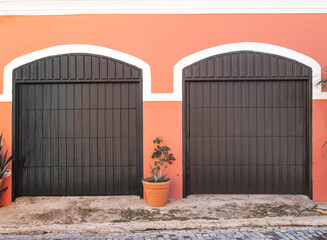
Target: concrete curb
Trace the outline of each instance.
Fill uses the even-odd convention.
[[[4,225],[0,226],[0,234],[5,235],[34,235],[51,233],[54,234],[80,234],[103,235],[115,233],[137,232],[152,231],[174,230],[197,229],[215,229],[238,228],[255,228],[278,227],[303,226],[327,226],[327,216],[314,217],[288,217],[274,218],[270,217],[260,218],[238,219],[210,220],[202,220],[202,219],[182,221],[162,221],[140,222],[132,222],[114,223],[110,222],[106,223],[86,223],[65,225],[61,224],[41,225],[42,226],[29,225],[18,227],[6,226]]]

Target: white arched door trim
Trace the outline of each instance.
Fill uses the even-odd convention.
[[[272,54],[285,57],[291,59],[295,60],[311,68],[312,70],[312,99],[327,99],[327,93],[321,92],[321,87],[314,86],[317,82],[321,80],[321,68],[319,64],[313,59],[305,55],[290,49],[274,45],[264,43],[250,42],[244,42],[240,43],[235,43],[222,45],[210,48],[197,52],[186,57],[182,59],[175,65],[174,70],[174,93],[176,97],[176,101],[182,101],[182,69],[196,62],[209,57],[212,56],[225,53],[239,51],[253,51]]]
[[[4,68],[3,87],[3,94],[0,94],[0,102],[12,102],[12,78],[13,70],[18,67],[30,62],[34,61],[38,59],[50,56],[73,53],[87,53],[100,55],[105,56],[119,60],[130,64],[142,69],[143,79],[143,101],[149,101],[151,98],[151,76],[150,67],[147,63],[140,59],[128,54],[111,49],[103,47],[91,45],[81,44],[71,44],[69,45],[60,45],[47,48],[30,53],[17,58],[13,60]]]

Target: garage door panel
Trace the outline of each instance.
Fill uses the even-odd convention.
[[[280,160],[280,141],[279,137],[272,137],[272,165],[275,166],[279,166]]]
[[[298,166],[302,166],[302,168],[305,164],[305,148],[302,147],[305,145],[305,138],[303,137],[296,137],[296,163],[294,163]]]
[[[234,184],[234,188],[233,192],[238,192],[242,193],[242,166],[241,164],[237,164],[235,165],[234,166],[234,180],[233,178]]]
[[[273,167],[271,165],[267,165],[266,164],[265,169],[264,173],[265,177],[264,193],[269,194],[267,193],[272,193],[273,174]]]
[[[34,139],[35,137],[35,130],[36,126],[35,125],[36,121],[35,116],[35,110],[29,110],[28,112],[27,125],[26,127],[28,128],[28,132],[27,136]]]
[[[105,184],[97,184],[98,188],[96,193],[93,194],[105,195],[106,191],[106,186],[105,182],[106,176],[106,168],[102,167],[98,167],[97,170],[98,170],[97,173],[98,180],[97,178],[97,183],[101,183],[101,182]],[[92,186],[89,187],[92,188]]]
[[[130,168],[127,166],[123,166],[122,169],[122,194],[126,194],[125,195],[129,194],[130,191],[129,186],[130,188],[129,179],[130,174],[131,176],[130,172]]]
[[[59,169],[56,165],[56,167],[52,167],[51,170],[51,193],[56,196],[59,194]],[[34,195],[37,195],[37,189],[36,187]],[[33,182],[32,180],[31,182]]]
[[[226,116],[225,120],[226,124],[226,136],[233,136],[234,134],[234,109],[229,107],[227,108],[226,109]],[[223,116],[219,116],[222,117],[223,119]]]
[[[210,165],[211,161],[210,151],[210,147],[211,137],[203,137],[203,164],[206,164]]]
[[[265,147],[264,149],[265,143],[265,138],[263,137],[256,137],[256,164],[259,165],[264,165],[265,163]]]
[[[257,134],[257,108],[254,108],[250,107],[249,110],[249,136],[256,136]]]
[[[297,90],[296,86],[296,82],[294,81],[288,81],[288,107],[296,107],[296,94],[297,94],[296,90]]]
[[[58,113],[59,114],[58,118],[59,136],[57,137],[62,138],[66,138],[67,129],[66,127],[66,123],[67,115],[66,117],[67,110],[59,110]],[[38,111],[36,114],[36,120],[40,122],[40,126],[42,126],[42,116],[38,116]],[[40,112],[42,112],[41,110]]]
[[[218,158],[217,157],[213,160],[219,164],[225,164],[226,162],[226,144],[225,137],[219,137],[218,140],[218,150],[219,148],[218,155],[217,154]]]
[[[233,151],[234,155],[234,159],[233,164],[243,164],[242,151],[242,138],[240,137],[235,138],[237,137],[233,138],[233,143],[234,149]]]
[[[90,184],[90,195],[97,195],[99,194],[98,190],[99,186],[98,176],[99,172],[98,170],[99,168],[95,166],[93,166],[89,168],[85,168],[86,171],[89,171],[90,177],[89,186]]]
[[[234,83],[232,82],[226,82],[225,86],[226,90],[226,106],[227,108],[231,108],[234,107]]]
[[[305,83],[301,82],[296,82],[296,107],[303,107],[304,104],[303,99],[304,99],[303,96],[304,87],[303,84]]]
[[[233,127],[234,131],[233,134],[235,136],[241,136],[242,134],[242,109],[240,108],[236,108],[235,106],[233,113],[234,111],[233,120],[234,120],[233,123]]]
[[[204,192],[207,193],[211,193],[212,191],[212,177],[213,179],[212,172],[212,166],[208,164],[206,165],[204,165],[204,172],[206,173],[203,180],[204,180]]]
[[[226,193],[227,191],[227,185],[226,183],[227,179],[227,174],[228,174],[226,170],[227,166],[227,165],[222,166],[216,165],[216,169],[219,173],[219,188],[214,191],[216,193]]]
[[[273,108],[277,108],[280,107],[280,83],[279,81],[276,81],[272,82],[272,106]]]
[[[135,158],[135,154],[137,151],[137,139],[135,137],[131,138],[130,136],[129,141],[129,164],[133,167],[137,165],[137,159]]]
[[[304,136],[305,134],[305,116],[304,109],[302,108],[296,108],[296,118],[295,116],[296,122],[296,136]]]
[[[139,69],[124,63],[94,55],[76,54],[50,57],[32,62],[31,66],[44,66],[45,72],[40,72],[36,67],[22,66],[14,71],[17,76],[13,81],[19,81],[18,89],[19,99],[24,99],[16,103],[18,120],[17,122],[19,137],[18,145],[19,157],[26,160],[21,175],[17,177],[18,195],[94,195],[117,194],[135,194],[139,193],[138,181],[139,175],[138,171],[140,162],[138,150],[140,142],[138,134],[140,125],[140,82],[142,75]],[[42,173],[41,177],[47,179],[42,186],[36,183],[37,179],[32,178],[30,173],[34,171],[28,168],[36,168],[40,169],[36,175]],[[40,81],[36,84],[28,82],[30,79]],[[99,83],[92,81],[104,79],[108,81]],[[25,78],[21,69],[25,69]],[[31,190],[29,185],[36,186]],[[126,82],[127,78],[134,82]],[[23,186],[23,180],[28,183]],[[71,80],[78,81],[74,84]],[[64,79],[70,81],[65,83]],[[32,68],[32,72],[27,71]]]
[[[249,107],[255,108],[256,106],[257,108],[257,87],[256,82],[252,81],[250,81],[249,84],[249,92],[248,96],[249,100]]]
[[[280,171],[281,173],[280,166],[277,164],[273,165],[272,166],[273,177],[272,186],[272,192],[273,194],[277,194],[280,193]]]
[[[196,176],[197,178],[197,173],[196,171],[197,169],[195,165],[193,164],[194,165],[190,165],[190,176],[191,176],[189,180],[189,190],[190,194],[195,193],[197,193],[197,181]]]
[[[122,152],[122,165],[124,166],[128,166],[130,165],[129,160],[129,139],[127,137],[123,137],[121,140]]]
[[[257,138],[255,137],[249,137],[249,164],[251,165],[255,165],[257,160],[257,147],[256,142],[257,144]]]
[[[278,108],[273,108],[272,111],[272,136],[280,136],[280,109]]]
[[[222,116],[226,116],[227,113],[226,112],[227,109],[225,108],[218,108],[218,136],[226,136],[227,126],[227,122],[225,117]],[[192,132],[192,129],[191,130]]]
[[[211,108],[215,108],[218,107],[218,101],[219,103],[218,99],[219,100],[217,92],[218,92],[218,84],[215,82],[210,82],[210,104]],[[185,90],[188,91],[188,89]]]
[[[222,108],[225,107],[226,107],[226,83],[224,82],[220,82],[222,83],[214,83],[218,85],[218,107]]]
[[[94,162],[94,165],[99,167],[103,167],[106,166],[106,148],[105,150],[106,142],[106,138],[97,138],[97,146],[98,144],[97,152],[98,154],[97,161],[94,161],[96,159],[92,159]]]
[[[105,181],[105,194],[108,195],[113,195],[114,193],[114,167],[112,166],[108,166],[108,164],[105,168],[105,172],[106,176]]]
[[[287,136],[288,132],[288,109],[286,108],[280,108],[280,115],[279,113],[280,119],[279,118],[280,128],[280,133],[279,131],[280,136]]]
[[[234,166],[230,164],[226,165],[226,175],[227,173],[226,181],[227,187],[226,189],[228,194],[230,194],[234,193]]]
[[[121,112],[121,135],[124,139],[125,136],[125,138],[129,136],[129,130],[128,132],[129,128],[128,123],[129,123],[128,118],[129,120],[128,112],[129,114],[129,109],[122,109]]]
[[[280,84],[280,90],[279,88],[280,94],[280,106],[278,107],[288,107],[288,85],[287,81],[281,81]]]
[[[59,144],[59,157],[58,155],[59,159],[58,166],[63,167],[63,166],[67,166],[67,139],[63,138],[65,139],[60,139]],[[40,159],[40,163],[42,163],[42,159]],[[41,139],[40,143],[42,141]]]
[[[214,107],[210,108],[209,107],[210,115],[210,126],[211,130],[210,128],[210,133],[209,133],[212,137],[216,137],[219,136],[218,129],[218,108]]]
[[[288,140],[288,164],[291,165],[295,165],[296,163],[296,138],[294,137],[289,137]]]
[[[114,194],[121,195],[122,193],[122,169],[121,165],[115,165],[114,170]]]
[[[304,182],[305,180],[303,176],[304,174],[303,170],[303,166],[301,165],[297,165],[296,168],[296,189],[295,191],[296,193],[303,192],[305,191],[304,186],[305,186],[305,182]]]
[[[50,157],[50,165],[47,166],[58,166],[58,139],[50,139],[49,143]],[[29,148],[30,150],[30,154],[29,154],[32,159],[33,150],[33,148]]]
[[[287,126],[288,131],[287,134],[289,136],[295,136],[296,128],[296,109],[294,108],[288,108],[287,119],[288,119]]]
[[[234,107],[237,108],[241,107],[242,105],[242,100],[241,83],[239,82],[233,82],[233,91],[234,89],[233,95]]]
[[[241,108],[240,127],[241,125],[241,136],[249,136],[250,114],[249,108]]]
[[[211,123],[210,125],[211,119],[211,111],[209,107],[205,107],[207,108],[203,108],[202,113],[202,120],[203,128],[202,126],[203,131],[202,136],[210,136],[211,134]],[[199,123],[200,125],[200,122]]]
[[[264,155],[265,153],[264,159],[265,165],[272,165],[273,161],[273,152],[272,137],[265,137],[264,140]]]
[[[268,136],[272,136],[272,120],[273,122],[272,108],[268,107],[270,108],[265,108],[264,111],[264,124],[265,134],[263,135]]]
[[[44,162],[44,156],[43,141],[39,138],[37,139],[36,140],[36,166],[43,166]]]
[[[208,193],[219,193],[215,191],[218,189],[219,189],[219,184],[221,183],[220,178],[221,176],[220,175],[219,168],[217,164],[213,165],[211,165],[212,177],[212,181],[211,185],[212,187],[210,192]]]
[[[242,137],[240,141],[242,142],[238,143],[241,145],[239,145],[241,149],[240,150],[241,154],[240,155],[240,162],[244,165],[248,165],[249,163],[249,137]]]
[[[90,134],[90,110],[83,109],[82,111],[81,109],[81,114],[82,118],[81,116],[82,134],[81,132],[82,137],[86,138],[90,137],[89,132]]]
[[[113,143],[114,141],[114,165],[116,166],[120,166],[122,165],[121,152],[121,138],[114,138]]]
[[[256,121],[255,119],[256,127],[256,136],[264,136],[265,134],[265,117],[264,119],[265,112],[265,108],[260,107],[259,109],[259,106],[256,110]]]
[[[59,103],[58,108],[61,109],[67,109],[67,86],[63,84],[61,84],[57,87],[59,88],[58,90],[59,98],[58,96],[59,100]],[[42,90],[40,89],[40,94],[42,94]],[[42,85],[36,85],[39,86],[41,88],[42,88]]]
[[[215,164],[218,162],[216,161],[219,150],[219,144],[218,144],[219,142],[218,137],[211,137],[211,138],[208,144],[209,144],[210,148],[210,160],[211,164]]]
[[[194,72],[184,73],[185,87],[185,102],[190,104],[185,104],[187,114],[186,141],[189,151],[187,155],[189,174],[189,193],[307,193],[306,170],[307,135],[307,123],[308,103],[306,98],[308,82],[301,79],[290,80],[290,74],[295,65],[290,61],[279,61],[279,57],[264,56],[258,53],[241,53],[223,57],[225,65],[223,67],[219,66],[219,58],[205,60],[207,64],[214,63],[217,81],[210,79],[191,82],[198,77]],[[249,77],[252,73],[259,79],[246,81],[241,79],[233,80],[219,79],[219,76],[226,78],[230,76],[239,77],[243,67],[243,77]],[[255,60],[244,68],[239,60],[250,61],[254,56]],[[296,76],[301,78],[304,71],[297,71]],[[203,64],[192,68],[201,71]],[[271,80],[263,79],[273,76],[277,79]],[[234,62],[234,67],[226,66]],[[219,68],[224,72],[219,75]],[[219,178],[215,172],[220,173]],[[205,185],[211,183],[210,187]],[[296,69],[306,69],[301,67]]]
[[[272,106],[273,98],[272,91],[272,87],[273,83],[271,81],[267,81],[263,83],[265,84],[265,86],[264,97],[265,95],[264,105],[265,103],[265,108],[271,108]]]

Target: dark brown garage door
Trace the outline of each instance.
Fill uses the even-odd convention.
[[[102,56],[83,54],[71,54],[67,55],[53,56],[35,61],[15,69],[13,75],[15,86],[15,137],[14,141],[18,159],[15,163],[15,196],[44,195],[103,195],[126,194],[140,194],[139,186],[142,168],[141,147],[142,138],[141,133],[141,105],[142,101],[141,92],[142,73],[140,69],[122,62]]]
[[[185,148],[184,156],[185,168],[185,194],[210,193],[230,193],[303,194],[310,195],[311,190],[310,177],[310,131],[311,122],[310,118],[311,98],[310,87],[311,71],[308,67],[296,62],[276,56],[251,52],[236,52],[223,55],[213,56],[183,69],[184,89],[184,126],[185,132],[184,136]]]

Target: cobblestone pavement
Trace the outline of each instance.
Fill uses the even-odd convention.
[[[81,240],[106,240],[104,239],[113,240],[120,239],[131,240],[135,239],[144,240],[192,240],[201,239],[199,240],[222,239],[234,240],[247,239],[271,239],[275,240],[280,239],[300,239],[298,240],[311,239],[318,240],[327,239],[327,227],[292,227],[288,228],[279,228],[257,229],[239,229],[217,230],[193,230],[161,232],[130,233],[116,234],[105,236],[90,236],[73,234],[55,235],[20,236],[1,236],[0,240],[25,240],[29,239],[42,240],[59,240],[63,239],[68,240],[68,239]]]

